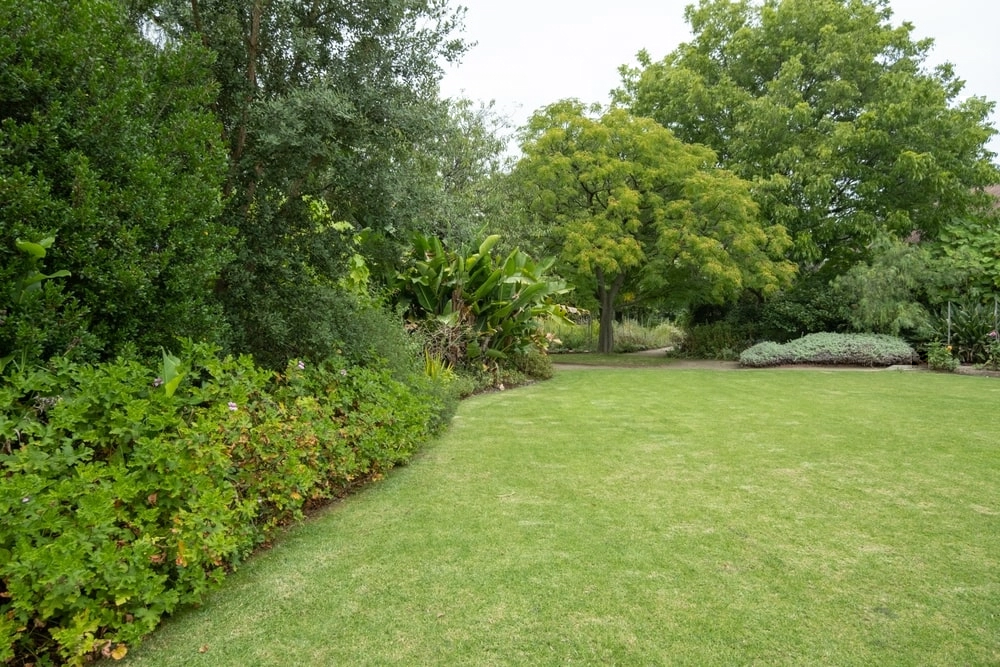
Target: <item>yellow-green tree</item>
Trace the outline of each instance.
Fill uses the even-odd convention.
[[[646,295],[671,295],[689,304],[725,302],[748,288],[765,295],[790,282],[796,267],[781,258],[791,242],[783,226],[762,224],[747,183],[719,166],[714,152],[702,146],[684,144],[668,130],[649,118],[636,117],[621,108],[605,111],[567,99],[535,113],[524,133],[523,153],[517,172],[533,222],[544,229],[563,263],[563,272],[582,290],[591,288],[600,309],[599,351],[607,353],[613,350],[612,324],[623,286]]]

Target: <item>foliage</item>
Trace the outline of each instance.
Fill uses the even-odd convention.
[[[955,218],[943,228],[937,243],[933,247],[934,265],[938,270],[939,287],[936,302],[961,294],[974,299],[989,299],[1000,290],[1000,209],[993,200],[989,213],[980,217]]]
[[[84,347],[92,349],[95,345],[86,331],[85,314],[74,300],[63,293],[57,285],[51,283],[51,279],[69,277],[69,271],[58,270],[46,275],[39,269],[55,239],[54,235],[34,242],[15,239],[15,245],[21,252],[21,261],[17,262],[10,273],[14,279],[9,294],[0,299],[8,305],[8,309],[0,309],[0,355],[0,376],[8,364],[13,363],[23,369],[38,360],[60,351],[67,354],[86,339]]]
[[[761,226],[747,183],[717,166],[716,154],[704,147],[685,144],[657,123],[616,108],[594,117],[598,110],[569,99],[552,105],[532,116],[524,136],[524,156],[517,168],[531,215],[538,225],[550,228],[550,245],[558,252],[564,269],[578,288],[591,287],[600,309],[601,335],[597,349],[609,353],[613,348],[612,321],[624,287],[644,297],[668,295],[679,304],[729,301],[746,288],[770,293],[788,282],[795,268],[777,258],[789,241],[782,226]]]
[[[514,368],[522,373],[529,378],[536,380],[547,380],[553,377],[553,368],[550,356],[543,351],[536,348],[523,353],[514,355],[512,359]]]
[[[702,359],[712,359],[733,360],[737,359],[742,351],[754,344],[754,326],[738,323],[727,320],[721,320],[715,322],[693,325],[688,327],[679,351],[683,356]]]
[[[945,345],[937,341],[934,341],[926,345],[926,354],[928,366],[933,371],[953,372],[959,367],[959,360],[953,355],[953,347],[950,345]]]
[[[1000,331],[994,329],[988,334],[987,355],[985,366],[993,371],[1000,370]]]
[[[663,322],[655,326],[642,326],[638,321],[630,319],[625,319],[614,324],[615,330],[614,339],[615,345],[614,352],[621,353],[628,353],[676,346],[684,339],[684,333],[680,328],[668,322]]]
[[[849,329],[850,303],[846,301],[843,294],[832,288],[823,279],[816,276],[804,277],[788,289],[763,302],[758,302],[750,313],[736,313],[736,321],[753,325],[758,332],[757,337],[784,342],[812,333],[831,332],[844,332]]]
[[[995,299],[987,304],[971,299],[964,299],[948,303],[940,307],[934,321],[935,338],[939,340],[946,340],[961,360],[967,363],[985,363],[989,354],[988,349],[993,339],[990,334],[1000,328],[1000,315],[998,315],[998,304]]]
[[[11,285],[25,270],[16,241],[58,237],[45,260],[71,276],[49,282],[11,325],[24,328],[19,343],[4,341],[43,359],[75,347],[79,357],[110,357],[133,345],[146,354],[182,335],[220,339],[226,331],[212,293],[212,283],[228,258],[230,231],[216,220],[222,204],[220,185],[225,172],[225,156],[219,143],[220,129],[209,108],[217,92],[208,76],[209,54],[197,44],[179,42],[157,48],[137,32],[115,0],[81,0],[77,2],[0,2],[0,101],[0,284]],[[0,293],[0,310],[12,311],[11,293]],[[69,335],[48,333],[68,328]]]
[[[784,344],[769,342],[760,343],[744,351],[739,358],[741,366],[762,367],[790,364],[811,364],[881,366],[911,363],[918,358],[912,348],[902,339],[882,334],[844,334],[821,333],[811,334]]]
[[[454,366],[491,363],[546,345],[537,326],[545,318],[562,316],[562,308],[553,302],[553,298],[567,292],[565,284],[546,276],[554,261],[550,259],[537,263],[517,248],[500,260],[490,252],[500,239],[495,235],[484,240],[475,252],[465,255],[445,248],[439,239],[417,234],[408,265],[397,277],[400,299],[408,308],[408,316],[415,326],[425,330],[430,353]]]
[[[254,366],[249,357],[219,359],[211,346],[186,344],[179,357],[164,354],[166,373],[158,377],[137,362],[120,360],[96,367],[56,359],[48,367],[8,374],[0,391],[0,509],[6,518],[0,531],[0,653],[6,660],[35,655],[42,665],[51,658],[77,665],[96,652],[119,654],[179,606],[199,601],[204,592],[279,526],[301,517],[305,507],[330,498],[407,460],[447,408],[440,393],[415,390],[393,379],[387,370],[348,365],[341,356],[317,365],[294,362],[280,376]]]
[[[873,250],[874,256],[870,263],[860,262],[835,280],[834,289],[844,301],[851,304],[851,323],[855,331],[899,335],[904,332],[926,331],[929,325],[929,314],[925,305],[932,271],[930,254],[927,247],[883,238]]]
[[[452,99],[441,102],[435,125],[439,128],[435,136],[427,141],[425,149],[416,159],[422,162],[415,171],[425,174],[428,183],[421,189],[415,189],[406,204],[427,210],[417,229],[425,234],[439,238],[450,248],[472,248],[485,232],[501,234],[501,245],[508,251],[518,246],[517,236],[523,232],[513,222],[519,218],[514,212],[516,202],[507,173],[512,159],[507,152],[510,129],[508,120],[497,113],[493,103],[477,106],[469,99]]]
[[[443,63],[456,61],[467,47],[451,34],[460,27],[461,10],[453,10],[445,0],[361,0],[357,2],[278,0],[237,3],[178,0],[130,0],[137,23],[154,26],[167,42],[196,38],[215,55],[213,70],[220,87],[216,109],[228,149],[230,168],[224,190],[230,197],[222,219],[238,232],[234,260],[227,265],[217,289],[236,335],[235,348],[265,360],[269,367],[281,368],[289,358],[323,358],[345,343],[355,311],[340,284],[357,252],[364,256],[375,278],[392,280],[400,249],[411,231],[439,222],[440,194],[439,163],[429,147],[451,128],[448,111],[436,97]]]
[[[872,241],[881,234],[904,240],[916,230],[929,241],[955,219],[979,219],[988,198],[982,188],[1000,181],[987,144],[996,131],[988,121],[994,104],[976,96],[960,101],[963,84],[949,63],[928,72],[925,63],[933,40],[912,40],[913,25],[893,26],[887,0],[767,0],[763,2],[702,0],[685,11],[694,37],[657,63],[641,52],[637,69],[622,68],[624,83],[617,97],[637,114],[650,117],[674,131],[682,141],[702,144],[716,151],[722,165],[754,183],[754,196],[764,218],[786,227],[794,238],[793,257],[807,268],[824,267],[835,274],[868,257]]]

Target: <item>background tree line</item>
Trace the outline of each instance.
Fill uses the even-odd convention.
[[[332,0],[97,0],[3,4],[3,87],[0,178],[4,281],[12,285],[38,262],[14,243],[55,237],[42,266],[70,272],[70,277],[45,281],[30,305],[7,289],[0,340],[6,349],[29,349],[39,358],[66,352],[96,361],[133,349],[144,355],[182,335],[212,340],[276,369],[293,357],[322,358],[337,348],[364,360],[374,346],[384,356],[400,345],[393,288],[414,234],[436,236],[458,253],[472,252],[489,233],[501,235],[499,248],[558,258],[554,270],[575,286],[574,304],[601,312],[606,324],[621,310],[647,317],[681,317],[692,323],[724,319],[760,338],[849,329],[928,335],[933,310],[948,298],[988,299],[998,286],[996,210],[985,188],[1000,181],[989,149],[991,101],[961,97],[962,82],[950,66],[926,68],[930,40],[914,41],[909,24],[894,26],[888,1],[703,0],[685,11],[694,37],[657,63],[641,51],[636,67],[622,67],[622,84],[606,109],[566,100],[541,110],[520,133],[523,156],[511,170],[500,120],[490,109],[439,97],[441,64],[458,61],[469,46],[461,38],[461,10],[442,0],[340,2]]]

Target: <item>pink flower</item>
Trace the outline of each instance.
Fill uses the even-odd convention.
[[[992,330],[994,331],[989,332],[988,336],[995,339],[1000,335],[997,330]]]
[[[231,411],[235,411],[239,408],[235,402],[229,402],[228,405],[228,409]]]
[[[305,370],[305,362],[300,360],[299,362],[298,360],[297,366],[299,370]]]

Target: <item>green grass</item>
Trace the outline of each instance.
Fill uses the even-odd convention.
[[[623,354],[619,353],[611,354],[589,353],[559,353],[548,356],[554,364],[565,364],[591,366],[625,368],[654,367],[664,367],[676,364],[681,360],[675,357],[668,356],[664,353],[660,354]]]
[[[560,371],[551,382],[463,402],[453,427],[409,466],[288,532],[277,545],[242,567],[203,607],[180,614],[129,656],[132,665],[733,665],[979,665],[1000,663],[1000,424],[996,418],[1000,380],[920,373],[635,371],[619,370]]]

